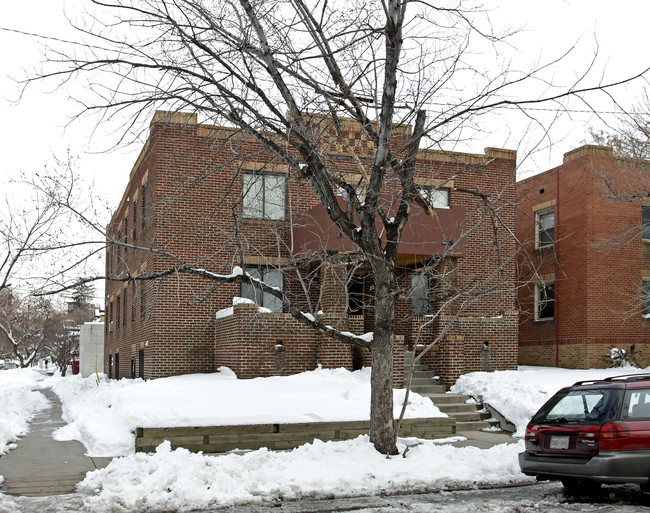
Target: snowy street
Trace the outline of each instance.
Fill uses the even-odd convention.
[[[595,497],[572,497],[565,494],[561,485],[557,483],[542,483],[532,485],[504,488],[448,492],[315,500],[311,499],[284,501],[281,507],[274,507],[273,503],[193,510],[193,513],[256,513],[267,510],[288,513],[322,513],[351,511],[361,513],[465,513],[469,511],[479,513],[553,513],[576,512],[605,513],[636,513],[650,506],[650,496],[639,491],[637,486],[617,486],[605,487],[600,495]],[[39,498],[16,498],[0,503],[0,513],[68,513],[85,512],[83,496],[77,494]],[[169,513],[173,510],[155,510],[159,513]],[[121,512],[126,510],[114,509]]]

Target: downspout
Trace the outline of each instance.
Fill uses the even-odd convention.
[[[555,257],[555,268],[554,291],[554,313],[556,357],[556,367],[559,367],[559,300],[557,290],[557,282],[559,275],[560,266],[559,265],[559,240],[560,200],[560,191],[559,168],[558,166],[555,171],[556,185],[555,225],[554,231],[555,237],[554,247]]]

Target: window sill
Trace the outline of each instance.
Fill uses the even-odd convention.
[[[642,239],[642,243],[648,245],[650,245],[650,239]]]
[[[545,318],[535,319],[534,318],[533,323],[542,323],[552,321],[554,321],[554,317],[550,317],[552,318]]]

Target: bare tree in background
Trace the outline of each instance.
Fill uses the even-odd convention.
[[[604,89],[603,84],[584,85],[584,76],[563,88],[546,87],[542,93],[521,99],[520,88],[546,82],[544,74],[552,64],[525,71],[505,69],[498,49],[505,34],[494,34],[482,14],[464,1],[437,6],[420,2],[332,1],[305,3],[301,0],[279,1],[156,0],[92,2],[93,11],[79,26],[87,45],[53,55],[50,62],[55,67],[41,77],[86,76],[89,90],[97,94],[83,109],[130,114],[130,127],[150,116],[155,107],[199,112],[205,121],[239,130],[306,180],[344,237],[352,241],[371,271],[375,318],[372,341],[347,334],[318,323],[289,304],[288,309],[295,318],[342,341],[369,348],[373,359],[370,438],[380,453],[396,453],[392,398],[392,363],[396,300],[401,290],[395,271],[398,245],[414,208],[425,208],[413,178],[419,148],[451,145],[474,134],[482,115],[507,106],[525,112],[526,106],[555,101]],[[368,185],[364,197],[327,156],[315,118],[326,117],[339,132],[343,116],[359,123],[372,149],[373,157],[358,166]],[[235,280],[254,285],[271,295],[281,295],[276,289],[245,274],[221,277],[180,264],[168,273],[186,272],[224,281]],[[458,191],[478,197],[489,210],[494,200],[478,190]],[[470,51],[473,40],[480,40],[486,50],[478,59]],[[399,125],[412,126],[409,137],[400,136],[394,128]],[[336,198],[341,190],[348,199],[343,207]],[[389,182],[394,191],[389,202],[384,201]],[[499,216],[488,216],[492,221],[499,225]]]

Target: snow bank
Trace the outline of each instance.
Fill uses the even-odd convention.
[[[5,453],[13,447],[12,442],[16,441],[18,437],[23,436],[29,432],[29,423],[36,413],[50,407],[50,403],[43,394],[31,389],[44,377],[43,373],[28,367],[27,369],[16,369],[0,371],[0,419],[0,455]]]
[[[476,372],[461,376],[449,391],[456,393],[470,395],[491,405],[516,426],[516,436],[524,436],[526,426],[533,415],[555,392],[578,381],[601,379],[612,376],[639,373],[648,371],[632,367],[602,369],[574,370],[558,368],[523,366],[517,371]]]
[[[94,378],[83,379],[79,376],[49,379],[48,383],[62,400],[64,420],[70,423],[54,433],[57,440],[78,440],[85,444],[88,456],[125,456],[134,452],[134,430],[138,427],[164,427],[248,424],[367,420],[369,416],[370,394],[370,368],[352,372],[341,369],[320,369],[290,376],[239,380],[231,370],[222,367],[218,373],[179,376],[149,381],[135,380],[112,381],[104,379],[98,386]],[[446,417],[428,398],[410,393],[406,417]],[[395,416],[399,415],[405,390],[394,390]]]
[[[139,453],[115,460],[104,469],[91,472],[79,486],[80,491],[95,494],[85,500],[85,508],[92,512],[115,511],[188,511],[194,509],[224,507],[247,503],[269,504],[274,499],[281,496],[286,499],[338,497],[375,494],[408,489],[414,491],[457,485],[470,485],[481,482],[502,483],[531,480],[520,473],[516,455],[523,449],[523,444],[503,444],[484,451],[473,447],[456,448],[425,441],[409,450],[405,457],[399,456],[387,458],[376,451],[364,435],[354,440],[339,442],[314,442],[286,452],[271,452],[265,449],[246,453],[211,456],[191,453],[184,449],[171,450],[168,442],[161,444],[153,455]],[[399,443],[400,452],[404,452],[405,444]]]

